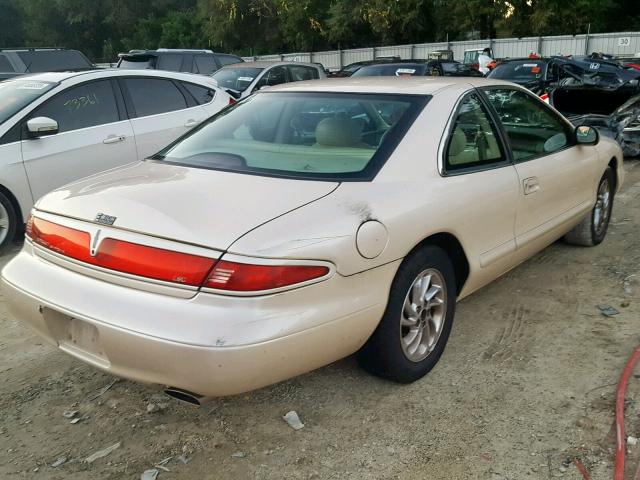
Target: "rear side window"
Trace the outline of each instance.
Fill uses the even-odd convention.
[[[468,168],[489,166],[504,162],[505,158],[499,144],[497,130],[480,98],[475,94],[471,94],[464,99],[458,109],[452,130],[450,134],[446,157],[446,171],[453,171]]]
[[[194,58],[194,67],[193,69],[194,73],[202,74],[206,75],[210,74],[216,70],[217,66],[213,55],[196,55]]]
[[[305,66],[295,66],[291,65],[293,66],[289,66],[289,70],[292,82],[299,81],[318,79],[319,75],[317,69]]]
[[[80,52],[72,50],[43,50],[41,51],[21,51],[16,53],[28,68],[27,71],[33,73],[51,71],[59,71],[83,69],[93,68],[93,66]]]
[[[157,62],[157,69],[162,70],[173,71],[180,72],[182,68],[182,63],[183,59],[182,55],[167,54],[169,55],[159,55]]]
[[[110,81],[97,81],[72,87],[57,95],[36,109],[29,117],[33,118],[42,116],[51,118],[58,122],[59,132],[64,132],[111,123],[119,121],[119,116],[113,91]]]
[[[186,82],[182,82],[182,84],[189,92],[195,98],[196,102],[200,105],[208,103],[212,101],[215,96],[215,91],[214,89]]]
[[[232,64],[238,63],[242,62],[242,59],[238,57],[231,55],[218,55],[218,60],[222,66]]]
[[[141,117],[169,112],[187,108],[186,100],[178,88],[171,81],[163,79],[133,78],[123,80],[126,86],[135,110],[136,117]]]
[[[5,55],[0,55],[0,72],[14,72],[15,70]]]

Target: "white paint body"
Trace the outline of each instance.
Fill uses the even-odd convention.
[[[597,146],[574,146],[529,162],[458,175],[444,175],[441,164],[456,103],[475,87],[498,85],[520,88],[512,84],[483,79],[419,78],[358,79],[288,84],[271,91],[429,94],[433,96],[372,181],[344,183],[265,177],[144,161],[60,188],[41,199],[33,212],[36,216],[94,234],[100,228],[102,238],[110,237],[170,250],[249,263],[324,262],[332,266],[331,274],[320,282],[270,294],[242,296],[144,279],[82,264],[26,241],[23,251],[1,271],[10,313],[26,322],[51,343],[82,360],[114,374],[145,382],[171,385],[205,395],[227,395],[258,388],[319,367],[357,351],[374,331],[384,312],[393,279],[404,257],[418,244],[438,233],[452,235],[460,242],[470,269],[458,298],[462,298],[510,270],[572,229],[593,207],[600,178],[612,160],[616,167],[618,188],[624,178],[620,146],[604,137]],[[91,326],[99,339],[99,350],[91,352],[73,347],[65,338],[78,322]],[[525,197],[522,180],[532,176],[539,178],[538,191]],[[92,221],[98,211],[117,217],[115,226],[98,225]]]

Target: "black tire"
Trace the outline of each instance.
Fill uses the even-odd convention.
[[[377,328],[357,355],[361,367],[375,375],[402,383],[409,383],[419,379],[429,372],[437,363],[444,350],[452,327],[456,303],[456,286],[453,266],[448,256],[441,248],[434,246],[427,246],[409,255],[402,263],[396,274],[390,290],[389,300],[384,314]],[[443,284],[445,295],[441,300],[446,309],[441,315],[442,325],[439,335],[426,358],[416,361],[408,357],[401,343],[403,328],[401,324],[406,300],[414,283],[426,271],[438,271]]]
[[[4,216],[5,211],[7,223],[6,228],[0,229],[1,234],[6,233],[0,242],[0,253],[5,253],[7,249],[11,246],[16,235],[18,219],[15,209],[12,203],[4,193],[0,192],[0,204],[4,211],[4,213],[0,208],[0,222]]]
[[[598,185],[598,196],[596,204],[589,214],[575,227],[564,236],[565,241],[571,244],[583,246],[594,246],[600,244],[606,236],[614,201],[615,191],[614,192],[615,180],[614,173],[609,166],[605,171]],[[609,200],[603,213],[602,209],[602,200],[600,197],[600,193],[603,187],[608,188],[609,196]],[[604,214],[603,222],[598,221],[598,215]]]

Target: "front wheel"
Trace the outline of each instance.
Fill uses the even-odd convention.
[[[441,248],[434,246],[427,246],[408,256],[401,265],[395,277],[392,285],[386,310],[378,327],[358,354],[359,363],[366,370],[376,375],[403,383],[410,383],[424,376],[434,367],[443,352],[451,330],[455,311],[456,291],[454,271],[451,262],[446,254]]]
[[[1,191],[0,193],[0,253],[3,253],[11,244],[16,234],[18,218],[12,203]]]
[[[614,197],[614,173],[609,166],[605,171],[598,185],[596,204],[588,215],[564,237],[567,242],[572,244],[584,246],[594,246],[600,244],[604,239],[607,232],[612,210]]]

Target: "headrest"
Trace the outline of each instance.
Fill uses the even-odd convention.
[[[323,119],[317,124],[315,132],[317,145],[340,147],[346,147],[359,146],[361,142],[361,133],[363,126],[358,122],[354,121],[345,116],[342,117],[335,117]]]
[[[466,146],[467,142],[466,136],[464,132],[459,126],[454,129],[449,147],[448,155],[456,156],[463,152]]]

